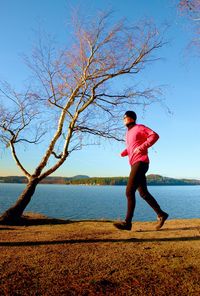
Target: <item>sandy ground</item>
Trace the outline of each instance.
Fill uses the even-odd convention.
[[[76,221],[76,222],[40,219],[36,215],[29,226],[10,226],[0,225],[0,295],[49,295],[140,295],[144,296],[149,295],[182,295],[200,295],[200,219],[180,220],[168,220],[161,231],[155,231],[155,222],[134,222],[132,231],[121,231],[114,228],[112,223],[108,221]]]

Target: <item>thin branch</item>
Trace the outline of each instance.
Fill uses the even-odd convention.
[[[16,150],[15,149],[14,144],[11,140],[10,142],[10,145],[13,157],[16,162],[17,165],[22,171],[26,176],[28,179],[31,177],[30,173],[28,173],[28,172],[23,166],[19,160],[19,159],[16,154]]]
[[[98,136],[103,137],[109,139],[113,139],[120,142],[124,142],[124,139],[123,139],[116,137],[116,135],[111,134],[108,132],[95,129],[92,129],[88,127],[81,126],[77,126],[76,129],[76,130],[81,132],[82,133],[87,133]]]

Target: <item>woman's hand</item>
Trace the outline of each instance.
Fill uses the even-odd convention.
[[[136,147],[138,148],[135,148],[134,152],[135,154],[143,152],[142,151],[140,147]]]

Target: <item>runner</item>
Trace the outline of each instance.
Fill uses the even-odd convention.
[[[157,216],[158,222],[156,226],[156,230],[159,230],[163,225],[168,217],[168,215],[166,212],[162,211],[159,205],[155,199],[149,192],[147,188],[146,173],[149,167],[148,148],[152,146],[159,138],[158,134],[149,128],[141,124],[136,124],[137,117],[135,111],[127,111],[124,116],[124,123],[127,127],[126,138],[126,148],[121,154],[122,157],[127,156],[129,157],[129,161],[131,168],[130,176],[129,177],[126,190],[127,204],[127,212],[126,216],[125,221],[117,222],[113,223],[115,227],[121,230],[131,230],[132,226],[132,220],[134,212],[135,206],[135,193],[137,189],[140,195],[152,208],[156,212]]]

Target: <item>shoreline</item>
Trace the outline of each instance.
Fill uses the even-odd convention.
[[[108,187],[111,186],[113,187],[126,186],[126,184],[113,184],[115,185],[109,184],[73,184],[55,183],[44,183],[42,182],[37,185],[37,186],[44,185],[55,185],[72,186],[104,186]],[[192,186],[200,186],[200,182],[199,184],[147,184],[148,188],[150,186],[155,186],[155,187],[159,186],[164,187],[164,186],[168,187],[170,186],[174,187],[176,186],[181,187],[181,186],[185,187]],[[12,182],[0,182],[0,184],[9,184],[7,185],[15,184],[26,185],[29,183]]]

